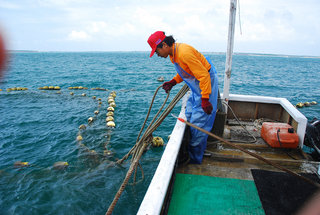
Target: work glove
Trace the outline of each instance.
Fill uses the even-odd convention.
[[[173,78],[171,81],[165,82],[162,86],[162,87],[165,91],[167,93],[171,90],[173,86],[177,84],[177,83]]]
[[[203,109],[205,113],[210,114],[211,114],[211,113],[213,109],[212,104],[210,103],[208,98],[201,98],[202,102],[201,104],[202,108]]]

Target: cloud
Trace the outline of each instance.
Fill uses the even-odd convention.
[[[4,26],[10,34],[17,45],[14,49],[21,49],[19,44],[24,44],[30,49],[42,50],[41,44],[45,44],[54,50],[58,43],[68,51],[75,47],[79,50],[90,49],[94,50],[98,49],[107,51],[116,48],[122,51],[135,49],[140,50],[148,50],[149,48],[146,42],[148,36],[156,30],[162,30],[176,38],[178,42],[185,42],[193,45],[200,50],[225,51],[228,31],[229,7],[231,2],[218,0],[163,0],[160,4],[152,0],[135,0],[129,1],[119,0],[115,1],[95,0],[21,0],[17,5],[8,0],[0,0],[0,18]],[[320,5],[317,0],[293,0],[289,2],[282,0],[241,0],[236,12],[240,12],[242,35],[240,35],[239,24],[239,13],[236,17],[235,47],[241,47],[241,51],[246,51],[248,46],[254,48],[260,43],[268,44],[268,47],[279,47],[284,44],[291,46],[298,44],[304,45],[313,44],[318,44],[320,33],[320,23],[315,21],[319,17]],[[78,42],[86,42],[86,46],[79,46]],[[313,49],[319,53],[319,45]],[[33,40],[38,42],[31,44]],[[39,46],[30,47],[34,44]]]
[[[77,41],[88,41],[90,40],[90,36],[87,33],[83,31],[78,31],[72,30],[70,34],[69,32],[68,39],[68,40]]]
[[[20,5],[7,1],[0,1],[0,8],[7,9],[15,9],[13,10],[17,9],[20,9],[21,7]]]

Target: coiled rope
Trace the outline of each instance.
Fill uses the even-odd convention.
[[[141,138],[140,137],[150,113],[154,100],[158,91],[162,86],[161,85],[156,89],[145,120],[137,138],[136,143],[126,155],[121,159],[116,162],[120,164],[125,160],[131,155],[132,156],[131,160],[131,164],[123,182],[120,187],[108,209],[105,215],[110,215],[114,209],[115,206],[125,188],[128,183],[131,176],[134,171],[137,172],[137,167],[139,166],[141,170],[143,176],[143,171],[139,161],[143,153],[146,149],[152,142],[152,132],[156,130],[157,126],[158,128],[162,122],[167,116],[175,106],[180,99],[186,94],[189,89],[189,87],[185,84],[176,95],[168,105],[166,109],[162,113],[156,121],[156,119],[162,110],[169,97],[169,92],[163,104],[145,131]]]

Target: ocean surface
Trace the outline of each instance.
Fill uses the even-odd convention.
[[[162,75],[166,81],[170,80],[176,73],[169,59],[154,57],[149,59],[149,52],[97,52],[75,53],[53,52],[36,52],[32,53],[12,53],[7,73],[0,83],[0,129],[0,214],[33,214],[104,214],[107,210],[122,182],[130,164],[130,159],[121,166],[114,165],[114,161],[123,157],[135,143],[137,136],[145,118],[152,98],[157,87],[162,84],[156,80]],[[294,105],[300,102],[320,101],[319,77],[320,73],[320,58],[290,56],[256,55],[234,55],[233,62],[230,93],[282,97],[286,98]],[[129,184],[122,194],[114,210],[114,214],[136,214],[137,211],[162,155],[164,147],[151,148],[142,156],[141,163],[145,175],[143,181],[133,186]],[[116,104],[114,115],[116,127],[112,129],[106,127],[107,99],[111,91],[115,91],[117,96],[115,100]],[[205,53],[206,56],[210,56],[218,72],[220,90],[222,93],[225,62],[225,54]],[[166,143],[176,120],[169,115],[152,135],[162,137]],[[320,116],[320,104],[299,109],[309,120]],[[161,89],[156,98],[150,117],[152,118],[164,101],[166,95]],[[82,143],[87,149],[96,150],[94,156],[86,152],[76,139],[80,131],[79,126],[83,124],[87,125],[87,129],[81,131]],[[57,169],[52,166],[59,161],[68,162],[69,166],[64,169]],[[13,165],[16,161],[29,162],[28,167],[18,168]],[[59,86],[62,90],[38,90],[44,86]],[[7,88],[25,87],[29,90],[6,92]],[[175,86],[171,92],[170,99],[176,94],[183,84]],[[68,87],[81,86],[89,88],[82,90],[69,90]],[[173,113],[178,114],[180,110],[180,102],[173,110]],[[88,117],[95,117],[94,123],[88,125]],[[109,156],[104,155],[105,145],[110,152]],[[98,87],[108,90],[91,90]],[[100,111],[98,115],[93,114],[96,109]],[[100,108],[98,98],[101,98],[102,103]]]

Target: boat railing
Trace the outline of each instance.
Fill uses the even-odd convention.
[[[307,124],[307,118],[291,104],[288,100],[284,98],[274,97],[262,96],[244,95],[234,94],[230,94],[229,101],[236,101],[251,102],[262,103],[277,104],[281,105],[283,109],[285,109],[288,113],[297,123],[297,131],[296,131],[299,137],[299,147],[302,148]]]

